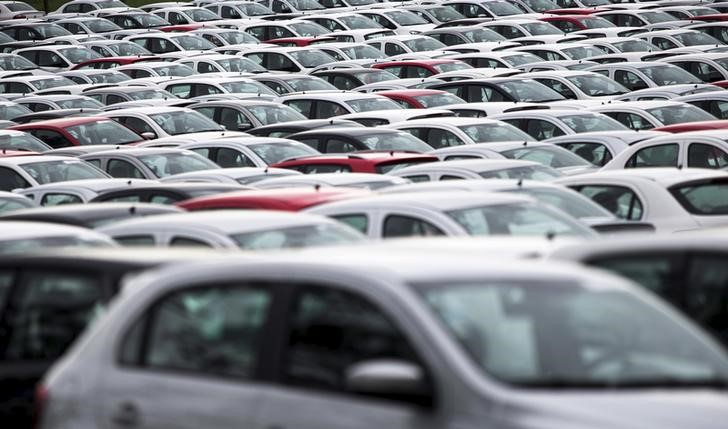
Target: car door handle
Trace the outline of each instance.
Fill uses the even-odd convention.
[[[118,408],[111,418],[112,421],[115,425],[123,427],[134,427],[140,424],[140,414],[137,406],[133,403],[129,402],[121,403]]]

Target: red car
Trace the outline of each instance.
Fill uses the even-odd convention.
[[[356,189],[329,187],[298,187],[294,188],[287,188],[233,192],[200,197],[176,203],[178,207],[191,211],[202,210],[237,209],[258,209],[292,211],[299,211],[317,205],[330,202],[370,195],[370,192],[360,189]]]
[[[715,22],[728,21],[728,13],[721,13],[719,14],[714,14],[698,16],[694,16],[690,18],[690,20],[694,20],[710,22]]]
[[[424,109],[431,108],[453,104],[457,104],[466,103],[466,101],[457,96],[446,91],[426,89],[404,89],[402,90],[397,90],[379,91],[375,94],[387,97],[406,108]]]
[[[656,127],[650,131],[661,131],[673,133],[677,133],[712,130],[721,130],[728,129],[728,120],[717,120],[713,121],[704,121],[670,125],[661,127]]]
[[[423,78],[445,72],[468,69],[473,67],[462,61],[442,59],[435,59],[431,60],[419,60],[399,61],[383,62],[372,65],[372,68],[385,70],[401,78]]]
[[[122,57],[106,57],[94,59],[82,62],[72,67],[71,70],[86,69],[109,69],[124,65],[132,64],[137,62],[152,61],[160,61],[159,57],[153,56],[124,56]]]
[[[420,163],[439,161],[437,157],[430,155],[407,152],[385,152],[373,151],[369,152],[360,152],[341,154],[333,154],[319,155],[290,159],[271,165],[271,167],[293,169],[308,174],[338,172],[355,172],[384,174],[394,169]]]
[[[286,47],[303,47],[323,43],[329,43],[338,41],[335,37],[327,36],[320,36],[318,37],[292,37],[273,39],[265,41],[265,43],[275,44],[276,45]]]
[[[143,138],[128,128],[108,118],[92,116],[88,117],[73,117],[35,122],[14,126],[7,129],[29,132],[28,133],[41,140],[53,148],[59,148],[73,146],[80,146],[104,144],[113,145],[120,145],[138,143],[144,140]]]
[[[566,33],[582,30],[601,28],[614,27],[614,25],[605,19],[595,16],[574,14],[572,15],[565,15],[545,16],[537,19],[541,21],[548,22]]]

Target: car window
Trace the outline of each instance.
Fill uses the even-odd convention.
[[[50,130],[44,129],[36,129],[28,131],[34,136],[50,146],[55,149],[59,148],[68,147],[73,145],[68,139],[58,132]]]
[[[218,148],[216,156],[214,160],[219,166],[225,168],[248,167],[256,167],[255,163],[243,153],[237,150],[229,148]]]
[[[107,171],[112,177],[121,178],[145,178],[144,174],[136,167],[129,162],[123,160],[117,159],[112,159],[108,161],[107,167]]]
[[[361,149],[357,147],[357,146],[350,142],[344,140],[333,138],[331,138],[326,141],[325,149],[321,152],[328,153],[347,153],[356,151]]]
[[[32,185],[26,180],[18,173],[9,168],[4,167],[0,167],[0,190],[5,191],[11,191],[15,189],[27,188]]]
[[[203,287],[181,291],[168,295],[154,305],[148,313],[131,329],[122,347],[121,363],[150,369],[169,370],[205,375],[248,378],[255,374],[258,357],[258,349],[264,333],[264,327],[268,318],[272,296],[271,292],[258,288],[233,286],[224,287]],[[138,335],[139,326],[144,326],[145,335]]]
[[[637,131],[641,130],[645,130],[654,128],[654,126],[646,119],[640,115],[632,113],[626,112],[604,112],[607,116],[611,117],[629,128]]]
[[[150,235],[135,235],[133,236],[119,236],[113,237],[116,242],[123,246],[133,247],[140,246],[154,246],[155,242],[154,237]],[[108,200],[107,201],[124,202],[138,202],[141,200],[137,197],[132,201],[128,200],[121,196],[120,198]]]
[[[336,173],[351,172],[351,167],[341,164],[312,164],[303,166],[300,170],[306,174],[331,173]]]
[[[614,80],[621,84],[628,89],[632,91],[637,90],[648,88],[648,84],[644,80],[634,73],[628,71],[622,70],[616,70],[614,76]]]
[[[426,142],[431,146],[436,149],[447,147],[463,145],[467,143],[465,142],[452,132],[450,131],[438,128],[430,128],[428,133]]]
[[[330,216],[330,217],[351,227],[355,229],[364,234],[366,234],[368,230],[368,216],[364,214],[348,214],[342,215]]]
[[[80,332],[103,311],[106,292],[96,278],[78,273],[58,272],[34,272],[28,271],[23,285],[11,299],[12,305],[7,317],[6,331],[3,335],[6,341],[5,360],[14,361],[47,360],[59,357],[72,343]]]
[[[587,185],[577,189],[579,192],[588,197],[621,219],[632,220],[641,220],[643,213],[643,205],[638,196],[629,188],[620,186],[604,185]]]
[[[82,199],[76,195],[71,194],[59,193],[47,193],[43,195],[40,204],[42,206],[52,206],[68,204],[79,204],[83,203]]]
[[[150,197],[149,202],[153,204],[157,204],[170,205],[175,203],[179,201],[179,199],[178,198],[174,198],[168,195],[160,194],[155,194]]]
[[[728,342],[728,308],[725,304],[728,299],[728,265],[724,263],[727,255],[719,253],[701,253],[690,256],[687,266],[687,275],[684,283],[687,295],[685,305],[686,312],[701,325],[706,327],[724,343]]]
[[[566,133],[553,123],[544,120],[536,119],[526,119],[526,132],[537,140],[542,140],[554,137],[561,136]]]
[[[679,144],[664,144],[660,145],[655,145],[638,150],[625,164],[625,168],[660,167],[677,167],[678,163],[679,148]]]
[[[578,99],[577,95],[564,83],[558,80],[554,79],[541,78],[537,78],[536,81],[547,86],[560,94],[564,97],[568,99]]]
[[[728,154],[716,146],[698,143],[691,143],[688,147],[688,167],[703,168],[708,168],[715,169],[728,167]]]
[[[213,246],[206,242],[201,240],[188,237],[176,236],[171,239],[169,246],[172,247],[202,247],[209,248]]]
[[[612,155],[605,145],[599,143],[577,142],[561,144],[558,145],[570,151],[591,163],[597,166],[603,166],[612,159]]]
[[[649,290],[674,303],[681,301],[680,295],[684,289],[682,285],[682,279],[679,271],[682,264],[678,257],[667,252],[663,254],[622,254],[618,256],[593,257],[586,261],[586,264],[608,270],[634,281]]]
[[[442,230],[430,223],[422,219],[409,216],[399,215],[389,215],[384,220],[382,236],[384,238],[406,237],[417,236],[441,236],[446,234]]]
[[[5,304],[13,286],[15,278],[14,272],[10,270],[0,270],[0,308],[5,308]]]
[[[287,352],[285,356],[284,373],[286,383],[299,386],[345,392],[346,376],[352,365],[368,360],[381,359],[394,359],[412,362],[417,361],[414,351],[405,338],[382,311],[367,300],[352,293],[326,288],[311,287],[304,290],[298,295],[293,313],[290,320],[290,329]]]

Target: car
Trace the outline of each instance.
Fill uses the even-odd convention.
[[[585,225],[562,212],[522,195],[484,192],[480,193],[460,191],[440,192],[423,192],[387,194],[322,204],[306,210],[305,212],[328,216],[353,227],[373,239],[384,239],[421,236],[513,235],[545,235],[550,233],[561,236],[593,237],[597,235]],[[540,221],[534,222],[537,217]]]
[[[183,64],[178,64],[162,61],[147,61],[115,67],[115,71],[126,74],[130,79],[137,79],[161,77],[188,77],[196,74],[193,69]]]
[[[504,101],[515,102],[546,102],[564,100],[563,96],[547,87],[531,79],[518,76],[511,77],[482,79],[476,79],[461,81],[456,81],[433,85],[429,88],[447,91],[458,96],[468,102]]]
[[[305,116],[287,106],[272,102],[248,100],[233,100],[229,101],[211,101],[193,104],[188,107],[221,125],[227,130],[247,131],[253,128],[275,124],[306,120]]]
[[[32,155],[28,156],[7,156],[0,159],[0,190],[7,191],[58,182],[88,179],[98,179],[109,178],[104,172],[83,161],[56,156]]]
[[[687,103],[702,109],[715,117],[719,119],[728,119],[728,94],[725,94],[721,91],[717,91],[713,92],[710,92],[687,95],[673,98],[672,101],[682,102]]]
[[[22,105],[34,112],[62,109],[99,109],[104,106],[97,101],[86,96],[66,95],[45,95],[41,96],[28,96],[17,100],[18,104]]]
[[[153,14],[138,10],[133,10],[124,11],[117,13],[105,14],[104,18],[125,30],[151,30],[172,31],[176,30],[181,31],[189,30],[189,27],[181,26],[173,26],[167,21]]]
[[[595,38],[618,37],[633,37],[642,32],[650,31],[642,27],[635,27],[621,26],[619,27],[611,27],[597,28],[574,31],[569,34],[574,35],[583,35],[590,39]]]
[[[282,168],[262,167],[241,167],[237,168],[226,168],[198,171],[178,174],[166,177],[159,181],[170,184],[185,183],[198,184],[211,183],[238,184],[254,186],[255,182],[272,178],[303,175],[302,173],[289,169]]]
[[[379,110],[398,109],[402,109],[399,105],[393,101],[385,97],[374,94],[368,94],[353,92],[339,92],[335,93],[325,93],[289,94],[281,97],[282,104],[287,105],[310,119],[327,119],[345,114]]]
[[[385,29],[362,29],[358,30],[338,31],[328,35],[335,37],[338,42],[347,43],[365,43],[366,41],[380,37],[393,36],[397,34],[393,30]]]
[[[122,28],[109,20],[103,18],[84,16],[85,17],[66,18],[54,21],[54,23],[64,28],[73,34],[92,34],[105,35],[105,33],[111,33],[122,30]]]
[[[18,221],[41,222],[77,226],[91,229],[128,219],[182,212],[182,210],[172,206],[166,205],[139,203],[99,203],[94,205],[73,204],[51,207],[36,207],[28,206],[22,209],[0,214],[0,222],[11,221]]]
[[[51,147],[29,134],[21,131],[9,130],[0,130],[0,150],[8,150],[25,151],[41,153],[52,149]]]
[[[722,120],[715,120],[711,121],[690,122],[683,124],[678,123],[678,124],[664,126],[655,128],[655,130],[673,133],[681,133],[697,131],[722,130],[728,128],[728,121]]]
[[[239,248],[249,250],[266,250],[349,244],[363,241],[364,237],[353,229],[321,216],[265,210],[225,210],[212,212],[180,213],[124,221],[99,228],[99,231],[113,238],[122,245],[168,247],[177,246],[223,248]]]
[[[255,136],[264,137],[276,137],[283,138],[295,133],[319,128],[338,127],[362,127],[363,125],[353,121],[335,118],[329,119],[320,119],[301,121],[292,121],[258,127],[245,132]]]
[[[367,8],[369,9],[358,10],[355,12],[361,15],[372,20],[381,26],[394,32],[399,35],[410,35],[419,34],[423,32],[434,28],[434,24],[430,23],[418,15],[407,10],[395,8]]]
[[[585,111],[561,109],[549,109],[523,110],[490,116],[489,119],[505,122],[525,132],[532,137],[526,140],[543,140],[562,135],[577,134],[584,132],[605,131],[618,131],[627,130],[627,127],[615,120],[603,114]]]
[[[677,167],[721,169],[728,165],[728,142],[724,137],[725,131],[704,131],[700,132],[689,132],[651,138],[634,144],[624,150],[602,168],[602,170],[614,170],[628,168],[663,167]]]
[[[448,58],[462,61],[476,68],[516,68],[523,65],[536,62],[541,62],[542,58],[530,53],[518,52],[509,50],[504,51],[463,53],[446,56]]]
[[[673,56],[661,59],[659,61],[677,65],[707,83],[712,83],[718,85],[723,85],[724,81],[728,79],[728,55],[724,53],[703,53],[699,54],[689,54]]]
[[[341,61],[362,60],[383,60],[387,57],[380,51],[373,47],[363,43],[337,42],[316,43],[316,48],[328,54],[337,60]],[[330,36],[336,40],[339,40],[334,36]]]
[[[688,95],[724,91],[721,87],[709,84],[678,84],[676,85],[670,85],[653,87],[639,90],[634,90],[623,95],[615,97],[612,101],[638,101],[661,100],[668,100]]]
[[[628,10],[613,10],[595,13],[595,16],[607,20],[617,26],[622,27],[628,26],[631,27],[642,27],[647,25],[664,23],[677,20],[673,16],[665,12],[657,10]]]
[[[66,46],[61,45],[57,46],[43,46],[19,49],[12,53],[19,55],[36,64],[42,69],[47,71],[54,72],[69,70],[76,65],[83,62],[100,58],[101,56],[94,51],[85,47],[79,46]]]
[[[157,87],[161,89],[169,92],[178,98],[187,99],[198,98],[201,102],[203,97],[212,97],[223,96],[226,94],[235,94],[230,97],[258,98],[262,97],[266,99],[271,100],[278,95],[266,86],[252,79],[238,75],[235,77],[210,77],[210,74],[202,74],[200,75],[194,75],[184,78],[172,79],[158,78]]]
[[[18,124],[24,124],[54,119],[95,116],[103,113],[103,111],[96,109],[68,109],[48,110],[28,113],[14,118],[12,123],[7,126],[12,126]]]
[[[655,137],[667,135],[665,132],[653,131],[631,131],[590,132],[570,135],[566,135],[544,140],[542,142],[556,145],[571,151],[582,158],[597,166],[604,166],[618,154],[627,148],[632,144]]]
[[[636,130],[647,130],[669,125],[706,121],[713,121],[718,119],[704,110],[686,103],[660,100],[661,101],[635,101],[611,104],[592,108],[588,110],[609,116],[629,128]]]
[[[140,148],[119,151],[115,150],[96,152],[80,156],[79,158],[94,165],[106,172],[112,177],[123,178],[155,179],[185,172],[212,169],[219,167],[215,163],[194,152],[172,148]]]
[[[274,72],[305,73],[321,65],[336,62],[335,58],[324,52],[319,50],[314,46],[309,48],[291,47],[282,47],[255,49],[251,49],[241,54],[269,71]]]
[[[342,90],[352,90],[364,85],[386,81],[394,80],[398,80],[397,76],[387,71],[374,68],[348,68],[344,69],[323,70],[312,72],[311,75],[322,79],[328,82],[337,89]]]
[[[525,64],[518,68],[527,73],[534,72],[565,70],[583,71],[584,69],[600,64],[596,62],[585,60],[559,60],[555,61],[543,61]]]
[[[387,173],[393,175],[406,178],[414,182],[471,179],[490,179],[494,178],[507,179],[525,179],[549,181],[564,176],[559,171],[536,162],[519,160],[501,159],[469,159],[465,160],[454,160],[428,164],[413,165],[395,169]]]
[[[380,62],[373,65],[372,68],[384,70],[388,71],[401,78],[424,78],[446,72],[457,71],[471,69],[472,67],[465,62],[456,60],[446,59],[435,59],[431,60],[398,61]]]
[[[127,81],[131,78],[115,70],[73,70],[71,71],[59,72],[58,75],[66,77],[71,80],[80,85],[92,85],[115,84]],[[45,93],[42,95],[51,95],[46,93]]]
[[[201,74],[206,73],[263,73],[268,71],[251,60],[237,55],[216,54],[218,55],[207,55],[187,58],[177,61],[181,64],[188,66],[194,71]]]
[[[9,129],[27,132],[45,143],[53,149],[72,146],[99,144],[118,145],[132,144],[142,141],[143,137],[137,134],[128,128],[105,117],[95,116],[75,117],[49,120],[14,126]]]
[[[668,85],[687,84],[702,84],[703,81],[679,67],[669,64],[658,62],[642,62],[638,63],[626,62],[621,63],[607,64],[602,64],[586,69],[589,71],[599,73],[611,78],[631,91],[649,88],[660,87]]]
[[[29,75],[25,76],[13,76],[0,79],[0,92],[5,98],[9,97],[13,98],[21,96],[41,90],[54,88],[66,87],[75,85],[75,83],[69,79],[62,76],[44,75]]]
[[[213,2],[204,6],[203,7],[215,13],[224,19],[234,19],[249,18],[264,17],[274,15],[273,11],[259,3],[255,2],[234,0],[230,1]]]
[[[310,21],[320,25],[331,32],[364,29],[380,29],[384,27],[371,19],[356,13],[350,12],[342,12],[340,13],[310,14],[302,15],[300,19]]]
[[[13,192],[0,191],[0,215],[11,212],[24,209],[36,207],[36,203],[29,199],[23,196]]]
[[[558,60],[573,60],[588,59],[591,57],[603,54],[604,50],[595,46],[591,45],[586,42],[580,42],[578,43],[557,43],[529,45],[513,48],[512,51],[523,52],[527,52],[537,56],[543,60],[547,61]]]
[[[603,171],[558,179],[555,182],[576,190],[598,203],[621,219],[646,221],[654,225],[658,233],[695,230],[701,228],[726,225],[728,217],[721,208],[724,204],[721,192],[724,181],[728,176],[725,172],[705,169],[680,169],[670,168],[640,168],[621,170]]]
[[[215,46],[203,38],[196,35],[181,33],[174,34],[160,33],[145,33],[126,37],[125,40],[138,44],[154,54],[162,54],[176,52],[190,52],[212,50]]]
[[[100,88],[90,89],[83,92],[83,95],[94,99],[105,105],[110,105],[132,101],[147,100],[175,100],[178,98],[167,91],[152,87],[136,86],[108,86]]]
[[[397,151],[381,152],[371,151],[373,152],[361,152],[346,154],[327,154],[286,160],[271,165],[272,167],[289,169],[308,174],[349,172],[382,174],[412,165],[439,161],[437,157],[431,155]]]
[[[247,138],[229,138],[219,139],[207,142],[191,143],[178,146],[179,149],[188,150],[199,154],[209,159],[221,167],[226,168],[249,167],[266,167],[289,158],[293,158],[320,154],[309,146],[290,139],[259,137],[249,137]]]
[[[711,36],[716,39],[723,43],[728,43],[728,23],[722,22],[698,22],[687,26],[686,28],[691,29],[697,30]]]
[[[505,20],[496,20],[488,21],[478,24],[479,27],[490,29],[508,39],[512,39],[530,36],[563,36],[565,33],[549,23],[534,19],[523,19],[512,18]]]
[[[39,41],[68,36],[72,36],[72,34],[62,27],[52,23],[44,22],[29,22],[17,21],[19,23],[1,27],[0,31],[15,40],[22,41]]]
[[[454,117],[453,112],[449,110],[449,105],[447,109],[433,109],[435,108],[419,109],[383,110],[348,114],[337,117],[342,120],[353,121],[367,127],[372,127],[419,119]]]
[[[346,174],[334,173],[320,173],[318,174],[292,175],[265,179],[255,182],[254,186],[258,189],[270,189],[279,188],[329,186],[351,188],[361,188],[379,191],[389,187],[407,185],[410,181],[402,178],[370,173],[350,173]]]
[[[630,91],[620,84],[611,79],[600,74],[586,71],[545,71],[531,72],[527,74],[528,78],[532,79],[552,89],[568,99],[582,99],[609,100],[615,96],[626,94]]]
[[[707,34],[697,30],[687,29],[672,29],[674,30],[651,31],[634,35],[637,37],[647,41],[662,49],[671,49],[680,47],[699,46],[708,46],[713,47],[724,44],[717,39]]]
[[[407,133],[401,131],[381,128],[355,127],[348,127],[344,128],[322,128],[289,135],[288,138],[305,144],[321,153],[347,153],[359,151],[395,151],[426,152],[433,149],[429,145]]]
[[[349,188],[323,187],[293,187],[291,188],[284,188],[257,190],[252,190],[199,197],[177,203],[177,206],[189,211],[241,209],[256,210],[276,210],[297,212],[323,203],[353,198],[360,198],[370,194],[368,190]]]
[[[250,78],[262,83],[278,94],[281,95],[306,91],[335,91],[338,89],[324,80],[315,76],[299,74],[258,74]]]
[[[386,127],[406,132],[423,141],[435,149],[439,149],[447,147],[499,141],[521,141],[532,140],[529,135],[503,122],[481,118],[457,117],[459,118],[437,118],[408,120],[389,125]]]
[[[538,19],[552,25],[565,33],[571,33],[583,30],[599,29],[599,30],[616,26],[609,21],[597,15],[580,15],[547,15],[536,19]]]
[[[160,58],[150,55],[144,56],[120,56],[102,57],[87,61],[82,62],[73,66],[70,70],[101,69],[108,69],[117,67],[121,65],[130,64],[147,61],[156,61]]]
[[[396,102],[406,109],[425,109],[446,106],[452,104],[459,104],[465,102],[460,98],[446,91],[426,89],[402,89],[404,90],[377,91],[376,95],[384,96]]]
[[[43,12],[37,10],[32,6],[27,3],[20,1],[10,0],[12,1],[2,1],[0,4],[0,20],[15,19],[22,19],[39,18],[43,16]]]
[[[525,12],[510,2],[502,0],[450,0],[442,3],[443,5],[451,7],[463,15],[468,18],[499,18],[503,19],[513,17],[519,18],[517,15],[523,15]]]
[[[200,36],[217,47],[237,46],[239,47],[243,45],[252,45],[249,47],[259,47],[261,43],[258,39],[248,33],[232,28],[204,27],[191,31],[190,33]],[[238,3],[243,4],[243,2]]]
[[[430,30],[421,34],[434,38],[448,46],[472,43],[491,42],[502,42],[508,39],[497,32],[483,26],[478,25],[472,26],[449,27]]]
[[[108,190],[104,191],[89,201],[90,203],[109,202],[136,203],[147,203],[172,205],[178,202],[206,195],[213,195],[250,189],[237,183],[152,183],[144,186],[135,186]]]
[[[134,180],[111,178],[99,178],[54,182],[41,184],[25,189],[16,190],[17,193],[26,197],[33,201],[39,206],[44,207],[71,204],[80,204],[88,202],[102,193],[112,190],[130,189],[134,187],[154,184],[154,181],[134,179]]]
[[[396,60],[396,57],[405,54],[418,54],[425,55],[429,52],[437,53],[438,56],[444,56],[449,54],[453,54],[457,51],[446,51],[447,46],[441,42],[428,36],[412,34],[413,35],[403,35],[379,37],[366,41],[365,43],[378,49],[392,60]]]

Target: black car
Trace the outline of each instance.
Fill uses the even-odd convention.
[[[335,119],[320,119],[288,122],[268,125],[259,127],[246,131],[249,134],[261,137],[270,137],[285,138],[292,134],[317,129],[335,127],[362,127],[364,126],[354,121],[339,119]]]
[[[545,102],[565,100],[563,96],[544,85],[531,79],[519,77],[478,79],[454,81],[433,85],[430,89],[444,90],[458,96],[468,102],[540,102]]]
[[[184,211],[170,205],[139,203],[100,203],[92,205],[80,204],[73,204],[15,210],[0,216],[0,222],[8,220],[19,221],[31,221],[62,224],[91,228],[95,228],[109,223],[137,217],[142,217],[160,214],[176,213]]]
[[[105,202],[143,202],[159,204],[172,204],[189,199],[215,194],[245,190],[250,188],[241,185],[213,183],[163,183],[158,185],[142,186],[110,191],[102,193],[90,201],[90,203]]]
[[[320,129],[298,133],[286,137],[301,142],[323,153],[347,153],[359,151],[396,151],[427,152],[435,149],[426,143],[410,134],[403,131],[381,128],[371,128],[367,127],[355,128],[330,128]]]

